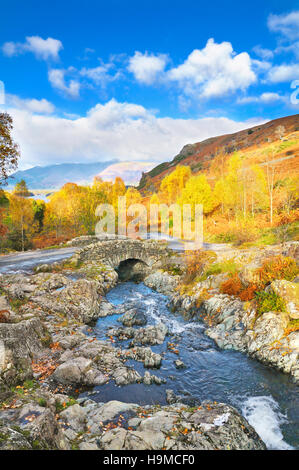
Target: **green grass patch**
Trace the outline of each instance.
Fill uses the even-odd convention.
[[[205,270],[203,274],[203,275],[196,279],[197,281],[198,282],[206,280],[208,276],[213,275],[215,275],[225,273],[230,274],[228,275],[232,276],[240,271],[240,265],[233,259],[230,259],[214,263],[208,266]]]
[[[57,413],[61,412],[70,406],[71,406],[78,403],[77,402],[74,398],[69,398],[69,400],[63,404],[56,400],[55,404],[56,410]]]
[[[260,292],[256,292],[255,297],[257,304],[257,315],[259,316],[263,314],[264,313],[272,311],[279,312],[285,311],[286,307],[284,302],[282,298],[275,293],[271,292],[259,291]]]

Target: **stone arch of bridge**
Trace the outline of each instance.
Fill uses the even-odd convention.
[[[114,268],[118,274],[119,280],[122,281],[126,281],[130,280],[135,281],[142,281],[149,272],[149,268],[148,264],[144,261],[140,259],[136,258],[127,258],[121,260],[118,265],[118,266]]]

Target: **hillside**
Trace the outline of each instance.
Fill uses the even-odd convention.
[[[55,189],[59,188],[68,182],[81,183],[90,183],[96,175],[111,165],[118,162],[116,161],[106,161],[108,162],[84,163],[68,163],[56,164],[43,167],[38,166],[22,171],[18,171],[11,175],[8,181],[8,189],[12,188],[18,182],[22,179],[25,180],[29,189]]]
[[[299,146],[299,114],[294,115],[270,121],[264,124],[231,134],[224,135],[207,139],[201,142],[185,145],[178,155],[177,155],[169,162],[162,163],[155,167],[150,171],[143,174],[139,184],[139,189],[145,194],[155,191],[159,186],[161,181],[165,176],[173,171],[177,165],[189,165],[193,173],[204,171],[211,180],[214,176],[208,173],[214,158],[221,153],[227,157],[236,151],[243,151],[246,156],[250,158],[250,163],[258,163],[262,164],[268,156],[267,148],[270,151],[271,142],[282,141],[278,152],[276,150],[274,158],[277,159],[284,170],[293,168],[298,166]],[[287,136],[288,143],[283,143]]]

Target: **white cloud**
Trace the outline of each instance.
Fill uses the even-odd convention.
[[[16,43],[12,42],[7,42],[3,44],[2,49],[3,54],[9,57],[11,57],[18,54],[18,48]]]
[[[299,64],[281,64],[283,65],[274,66],[269,72],[267,78],[268,81],[272,83],[288,82],[299,78]]]
[[[272,63],[268,61],[264,60],[252,59],[252,66],[254,70],[257,74],[259,74],[268,70],[272,67]]]
[[[80,75],[89,79],[95,83],[97,85],[101,85],[99,86],[105,87],[107,83],[115,80],[119,78],[120,76],[120,72],[116,72],[116,74],[114,75],[109,74],[110,69],[114,66],[110,63],[108,64],[103,64],[99,66],[92,68],[88,68],[84,67],[79,71],[79,75]]]
[[[38,36],[27,36],[24,43],[11,42],[7,42],[3,44],[2,48],[3,54],[9,57],[27,52],[31,52],[38,58],[45,60],[52,59],[57,60],[59,57],[59,52],[63,47],[62,42],[59,40],[51,38],[44,39]]]
[[[230,42],[215,43],[213,39],[209,39],[205,47],[200,50],[196,49],[191,53],[183,64],[175,68],[171,69],[168,73],[168,79],[178,84],[187,95],[205,97],[205,98],[218,97],[239,90],[245,90],[250,85],[255,82],[257,78],[252,66],[252,62],[249,54],[245,52],[238,54],[235,53]]]
[[[278,15],[273,14],[269,15],[268,20],[268,24],[269,30],[273,32],[279,33],[286,38],[290,40],[294,40],[299,39],[299,10],[290,13]]]
[[[271,59],[274,57],[274,53],[270,49],[264,48],[259,45],[258,45],[254,47],[253,50],[257,56],[261,57],[262,59],[267,60]]]
[[[299,41],[295,41],[297,42],[292,42],[292,43],[288,45],[282,46],[281,45],[276,48],[275,51],[276,54],[285,53],[290,53],[294,54],[299,60]]]
[[[133,73],[137,81],[144,84],[149,85],[154,83],[159,77],[163,73],[167,63],[168,59],[167,55],[161,54],[156,55],[147,53],[143,54],[140,52],[136,51],[133,57],[132,56],[129,60],[128,70]]]
[[[260,97],[260,101],[264,103],[269,103],[277,101],[283,101],[285,98],[277,93],[273,92],[264,92]]]
[[[39,99],[22,99],[15,95],[6,94],[6,101],[8,105],[22,110],[26,110],[38,114],[52,114],[55,110],[55,106],[46,99],[37,100]]]
[[[296,58],[299,58],[299,10],[289,13],[278,15],[273,14],[269,15],[267,24],[270,31],[279,34],[279,41],[278,45],[274,51],[275,55],[282,54],[294,54]],[[291,81],[299,78],[299,67],[298,63],[291,62],[289,63],[284,63],[280,65],[274,65],[269,71],[267,77],[267,81],[273,83],[278,83]]]
[[[151,85],[158,82],[163,83],[171,83],[176,85],[186,96],[210,98],[221,96],[239,90],[245,90],[250,85],[256,81],[257,77],[254,69],[260,68],[263,63],[264,69],[267,63],[259,61],[252,61],[248,53],[244,52],[239,54],[235,53],[230,42],[215,43],[213,39],[209,39],[205,47],[201,50],[197,49],[193,50],[187,58],[184,63],[176,67],[166,70],[166,66],[169,60],[168,56],[160,54],[156,55],[147,53],[135,52],[134,56],[130,58],[129,63],[128,70],[134,74],[136,80],[147,85]]]
[[[68,84],[66,83],[65,79],[65,75],[67,71],[63,69],[50,69],[48,73],[48,77],[51,84],[53,88],[55,88],[61,91],[67,95],[73,98],[75,98],[79,96],[80,90],[80,84],[77,80],[71,79]],[[72,72],[72,68],[68,70]]]
[[[20,164],[24,167],[62,162],[91,161],[105,161],[116,158],[122,161],[154,161],[159,162],[171,159],[185,144],[200,141],[209,137],[234,132],[261,123],[261,118],[250,122],[237,122],[224,117],[212,118],[188,119],[158,118],[150,111],[139,105],[131,103],[122,103],[112,100],[103,105],[98,104],[88,112],[86,116],[75,119],[68,119],[55,116],[44,116],[33,114],[28,111],[15,109],[10,110],[14,120],[14,136],[21,148],[22,156]]]
[[[62,92],[67,96],[72,98],[76,98],[79,96],[81,88],[93,88],[93,84],[100,87],[105,88],[108,83],[120,78],[122,72],[117,71],[113,74],[109,71],[114,67],[113,63],[109,63],[105,64],[103,63],[95,68],[89,68],[83,67],[81,70],[71,66],[66,69],[50,69],[48,72],[48,78],[53,88],[54,88]],[[86,79],[84,81],[80,79]]]
[[[278,94],[279,93],[271,92],[265,92],[258,96],[250,96],[241,98],[237,100],[237,103],[241,104],[256,103],[269,104],[280,101],[285,101],[285,97]]]

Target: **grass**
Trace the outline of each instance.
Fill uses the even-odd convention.
[[[11,392],[20,396],[21,397],[28,395],[28,392],[31,392],[39,388],[39,384],[37,381],[33,380],[26,380],[21,384],[23,385],[17,385],[13,387],[11,387]]]
[[[260,316],[264,313],[273,311],[277,312],[281,312],[286,310],[285,302],[284,302],[282,298],[275,293],[271,292],[259,291],[260,292],[256,292],[255,297],[257,304],[257,315]]]
[[[273,281],[277,279],[284,279],[288,281],[292,281],[298,274],[299,270],[295,260],[289,257],[285,257],[281,255],[278,255],[264,261],[261,267],[257,271],[259,278],[259,283],[261,286],[265,286]]]
[[[42,398],[41,397],[38,401],[39,406],[44,407],[46,407],[47,403],[46,399]]]
[[[27,303],[29,301],[26,299],[13,299],[9,298],[9,303],[12,309],[13,310],[18,313],[21,307]]]
[[[56,411],[57,413],[61,412],[70,406],[71,406],[78,403],[77,402],[74,398],[71,398],[66,402],[62,404],[57,399],[55,403]]]
[[[200,276],[196,279],[197,281],[198,282],[206,280],[210,275],[215,275],[219,274],[226,273],[232,276],[237,273],[240,269],[240,267],[238,263],[233,259],[228,259],[223,261],[214,263],[208,266],[205,270],[202,276]]]
[[[208,241],[212,243],[231,243],[232,245],[242,249],[253,247],[259,247],[267,245],[273,245],[294,240],[299,240],[299,220],[294,220],[294,221],[280,225],[279,226],[255,229],[249,227],[244,230],[233,228],[228,229],[222,233],[214,234],[208,234]]]
[[[56,249],[65,248],[69,246],[66,244],[57,245],[53,244],[55,245],[48,246],[40,249],[45,250],[49,250]]]
[[[289,141],[284,141],[278,145],[276,149],[276,153],[279,153],[284,150],[290,147],[298,144],[298,142],[294,140],[287,140]]]

